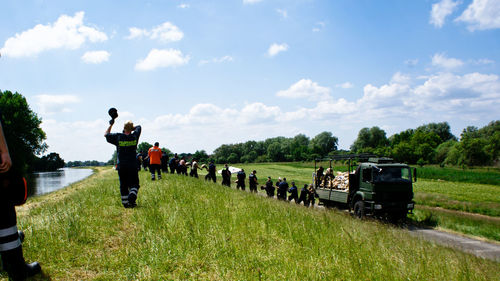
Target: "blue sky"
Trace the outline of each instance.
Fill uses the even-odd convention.
[[[468,125],[482,127],[491,121],[500,119],[500,0],[386,0],[382,1],[354,0],[329,1],[325,0],[129,1],[33,1],[3,0],[0,12],[0,89],[16,91],[24,95],[33,109],[43,120],[42,127],[47,134],[48,152],[57,151],[64,160],[109,160],[114,148],[105,143],[103,135],[108,123],[107,108],[116,106],[120,115],[113,131],[121,131],[123,122],[130,119],[143,127],[142,141],[155,142],[175,152],[192,152],[203,149],[209,153],[222,144],[264,139],[279,136],[292,137],[300,133],[312,137],[323,131],[329,131],[339,138],[339,148],[348,149],[362,127],[380,126],[390,135],[431,122],[448,122],[457,136]]]

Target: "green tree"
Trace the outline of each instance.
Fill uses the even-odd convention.
[[[442,143],[451,140],[457,140],[457,139],[451,132],[450,125],[446,122],[442,122],[440,123],[431,123],[420,126],[415,130],[419,131],[430,132],[436,133],[439,137],[440,139],[440,143]]]
[[[46,135],[40,127],[41,120],[36,113],[31,110],[26,100],[21,94],[8,91],[0,92],[0,110],[3,129],[13,163],[13,168],[23,173],[27,172],[27,163],[32,160],[35,156],[44,152],[48,147],[44,141],[46,139]]]
[[[142,142],[138,145],[137,150],[137,151],[143,153],[143,152],[147,153],[149,149],[149,148],[153,147],[153,145],[147,142]]]
[[[326,156],[329,152],[337,150],[338,141],[337,137],[333,136],[331,132],[324,131],[313,138],[310,143],[310,146],[313,152],[318,154],[322,156],[322,157]]]
[[[208,155],[205,151],[206,150],[199,150],[201,151],[197,151],[192,155],[193,159],[197,159],[199,163],[206,163],[208,159],[209,156]]]
[[[388,146],[389,140],[387,139],[385,131],[376,126],[371,128],[364,128],[359,131],[358,136],[351,147],[351,151],[358,153],[375,153],[375,150],[383,149]]]

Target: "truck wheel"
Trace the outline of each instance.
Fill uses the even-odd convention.
[[[364,203],[361,199],[354,204],[354,213],[355,217],[362,219],[365,217],[365,210]]]

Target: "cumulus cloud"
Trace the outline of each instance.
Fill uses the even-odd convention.
[[[246,4],[253,4],[261,2],[263,0],[243,0],[243,3]]]
[[[336,87],[338,88],[347,89],[352,88],[355,86],[350,82],[343,82],[345,83],[337,84]]]
[[[418,59],[409,59],[404,62],[404,63],[409,66],[412,67],[416,66],[418,63]]]
[[[453,12],[457,7],[459,3],[458,1],[446,0],[441,0],[441,1],[432,5],[432,11],[431,9],[430,19],[429,23],[434,25],[435,27],[440,28],[443,26],[445,21],[446,17],[453,13]]]
[[[279,97],[291,98],[295,99],[300,98],[305,98],[311,100],[317,100],[326,99],[330,97],[330,89],[326,87],[319,86],[318,83],[314,82],[309,79],[302,79],[297,82],[289,87],[289,89],[280,91],[275,94]]]
[[[146,58],[137,62],[134,69],[141,71],[148,71],[153,70],[158,68],[171,67],[175,67],[184,65],[188,63],[190,59],[189,55],[184,56],[180,50],[170,49],[152,49],[149,53]]]
[[[190,5],[189,4],[182,3],[181,5],[180,3],[177,7],[182,9],[186,9],[190,7]]]
[[[210,63],[217,63],[232,62],[234,60],[232,56],[227,55],[219,58],[214,58],[206,60],[201,60],[199,63],[199,65],[204,65]]]
[[[467,23],[469,31],[484,30],[500,28],[500,0],[474,0],[468,7],[455,21]]]
[[[287,51],[289,47],[286,43],[280,44],[274,43],[269,47],[268,52],[267,52],[270,57],[274,57],[275,56],[279,53],[285,51]]]
[[[312,31],[315,32],[320,32],[326,25],[326,23],[324,22],[317,22],[313,28]]]
[[[83,56],[81,57],[82,61],[88,64],[100,64],[100,63],[108,61],[110,56],[110,53],[106,51],[102,50],[103,51],[93,51],[85,52]]]
[[[153,40],[158,40],[165,43],[179,41],[183,38],[184,34],[178,27],[173,24],[169,22],[165,22],[162,24],[152,28],[151,30],[134,27],[129,28],[130,34],[125,39],[135,39],[139,38],[146,37]]]
[[[36,99],[36,103],[39,108],[41,114],[50,115],[63,112],[63,113],[72,112],[72,109],[68,106],[71,104],[75,104],[80,102],[80,100],[77,96],[71,95],[52,95],[42,94],[44,95],[39,95],[35,97]]]
[[[287,10],[283,9],[276,9],[277,13],[281,15],[280,16],[284,19],[288,18],[288,15]]]
[[[460,60],[455,58],[449,58],[444,54],[435,54],[432,59],[432,65],[440,67],[446,69],[452,69],[457,68],[463,66],[464,63]]]
[[[485,65],[494,64],[495,62],[495,61],[488,59],[485,58],[481,59],[473,60],[473,63],[479,65]]]
[[[39,24],[31,29],[18,33],[13,37],[7,39],[0,51],[4,56],[17,58],[22,57],[30,57],[35,56],[45,51],[56,49],[68,49],[72,50],[80,48],[87,41],[94,43],[108,40],[108,36],[94,27],[88,26],[84,24],[84,11],[75,13],[73,17],[66,15],[61,15],[56,22],[45,25]]]

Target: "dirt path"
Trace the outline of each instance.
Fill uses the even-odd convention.
[[[433,229],[427,229],[410,226],[408,228],[410,234],[439,244],[457,249],[476,255],[476,256],[495,261],[500,262],[500,244],[493,243],[482,241],[482,240],[464,237],[456,234],[446,232]]]

